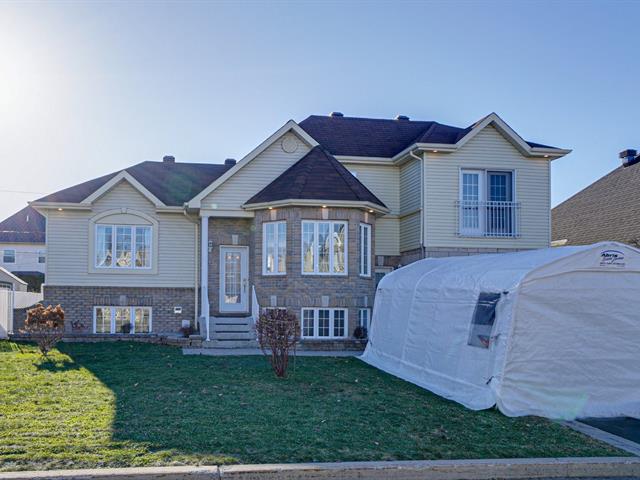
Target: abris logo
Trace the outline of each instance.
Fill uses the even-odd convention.
[[[601,252],[600,257],[600,266],[609,266],[624,267],[625,263],[624,261],[625,257],[623,252],[616,250],[606,250]]]

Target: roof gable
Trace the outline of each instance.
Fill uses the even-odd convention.
[[[218,164],[156,162],[146,161],[133,166],[65,189],[38,199],[35,203],[80,203],[93,201],[124,179],[132,184],[156,205],[181,206],[217,178],[229,170],[231,166]]]
[[[46,221],[44,217],[31,206],[27,206],[0,223],[0,242],[7,243],[45,243]]]
[[[263,189],[247,201],[245,205],[258,204],[288,200],[308,200],[354,202],[366,202],[386,209],[385,204],[380,200],[355,177],[322,146],[317,146]]]
[[[542,149],[556,151],[563,156],[567,151],[532,142],[526,142],[496,114],[492,113],[470,126],[463,128],[447,125],[432,121],[417,121],[402,119],[379,119],[333,116],[321,116],[313,115],[300,122],[300,126],[332,154],[338,156],[389,158],[395,157],[414,145],[448,145],[454,148],[459,148],[487,125],[494,124],[508,140],[524,153],[528,155],[535,153],[532,149]]]

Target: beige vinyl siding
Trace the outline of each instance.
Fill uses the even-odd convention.
[[[374,236],[375,238],[375,255],[399,255],[400,250],[399,243],[399,220],[396,218],[382,217],[376,220]]]
[[[203,199],[201,204],[203,209],[241,210],[242,205],[309,152],[310,147],[294,133],[290,132],[277,140],[225,182]],[[293,138],[299,143],[296,151],[292,153],[286,153],[282,148],[282,142],[285,137]]]
[[[450,154],[438,153],[427,153],[425,163],[425,200],[426,206],[425,241],[426,247],[515,248],[541,248],[549,246],[550,194],[550,162],[546,159],[538,159],[525,157],[493,127],[486,127],[458,151]],[[460,170],[465,168],[487,170],[509,170],[515,173],[515,200],[521,203],[520,220],[521,238],[474,238],[457,236],[457,217],[455,203],[459,198],[459,180]]]
[[[127,182],[123,181],[93,203],[93,211],[62,210],[64,211],[50,210],[48,214],[47,251],[47,285],[105,286],[193,287],[195,275],[195,247],[196,237],[194,224],[181,213],[156,213],[154,205]],[[115,273],[89,273],[89,263],[93,261],[94,252],[89,251],[89,242],[90,219],[101,212],[123,208],[138,211],[151,216],[158,221],[158,229],[153,234],[158,236],[158,251],[152,251],[158,262],[158,270],[156,274],[119,271]]]
[[[420,161],[413,159],[403,164],[400,168],[400,213],[401,215],[399,227],[400,243],[399,247],[401,252],[415,249],[420,247],[420,219],[421,193],[420,189],[421,169]]]
[[[420,247],[420,212],[418,211],[401,218],[399,224],[399,250],[402,252],[415,249]]]
[[[352,172],[356,173],[357,178],[389,208],[391,217],[382,217],[377,220],[374,233],[375,239],[375,255],[399,255],[399,220],[397,216],[400,211],[400,196],[399,191],[400,171],[399,167],[391,165],[374,165],[343,162],[344,166]]]
[[[350,172],[355,172],[358,179],[361,182],[385,204],[390,211],[390,214],[399,214],[400,210],[399,177],[399,167],[391,165],[377,165],[350,163],[343,162],[343,164]]]

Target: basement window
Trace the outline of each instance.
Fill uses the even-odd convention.
[[[105,306],[94,306],[93,332],[100,334],[144,334],[151,333],[152,329],[152,311],[151,307],[127,307]]]
[[[481,292],[479,296],[474,310],[468,342],[468,345],[488,349],[491,342],[491,333],[495,322],[496,310],[497,305],[501,297],[501,293]]]

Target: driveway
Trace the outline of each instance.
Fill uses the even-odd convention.
[[[640,444],[640,419],[638,419],[627,417],[615,417],[613,418],[591,418],[579,419],[580,422],[634,442]]]

